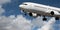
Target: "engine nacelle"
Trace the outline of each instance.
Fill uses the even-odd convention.
[[[51,10],[49,10],[45,12],[52,14],[50,15],[60,15],[60,13],[57,11]]]
[[[32,16],[32,13],[29,13],[29,16]]]
[[[38,15],[35,13],[29,13],[29,16],[37,17]]]
[[[53,15],[56,13],[53,11],[51,11],[50,14]]]
[[[60,13],[57,11],[50,11],[50,14],[53,15],[60,15]]]

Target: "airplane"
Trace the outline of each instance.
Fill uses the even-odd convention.
[[[25,14],[26,16],[26,13],[30,15],[28,16],[37,17],[42,15],[43,17],[43,19],[44,21],[48,19],[44,16],[55,17],[56,20],[59,20],[60,16],[60,8],[51,6],[41,4],[30,2],[23,2],[23,3],[19,5],[19,9],[21,9]]]

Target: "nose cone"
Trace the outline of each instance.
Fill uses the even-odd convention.
[[[25,10],[24,9],[23,5],[19,5],[19,7],[21,10]]]
[[[24,9],[24,5],[19,5],[20,10],[21,9]]]
[[[23,5],[19,5],[20,9],[22,6]]]

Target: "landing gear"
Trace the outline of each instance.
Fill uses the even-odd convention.
[[[44,15],[43,18],[44,16],[43,21],[46,21],[47,19],[47,17],[46,19]]]
[[[23,9],[22,12],[25,14],[23,15],[27,15],[27,11],[26,13]]]
[[[26,13],[23,15],[28,15]]]
[[[59,17],[55,17],[55,20],[59,20]]]

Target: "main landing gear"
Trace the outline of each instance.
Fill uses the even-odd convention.
[[[47,21],[47,19],[44,15],[43,17],[43,21]],[[55,20],[59,20],[59,17],[55,17]]]
[[[43,21],[46,21],[47,19],[44,15],[43,17]],[[55,17],[55,20],[59,20],[59,17]]]
[[[55,17],[55,20],[59,20],[59,17]]]
[[[43,21],[46,21],[47,19],[44,15],[43,17]]]

